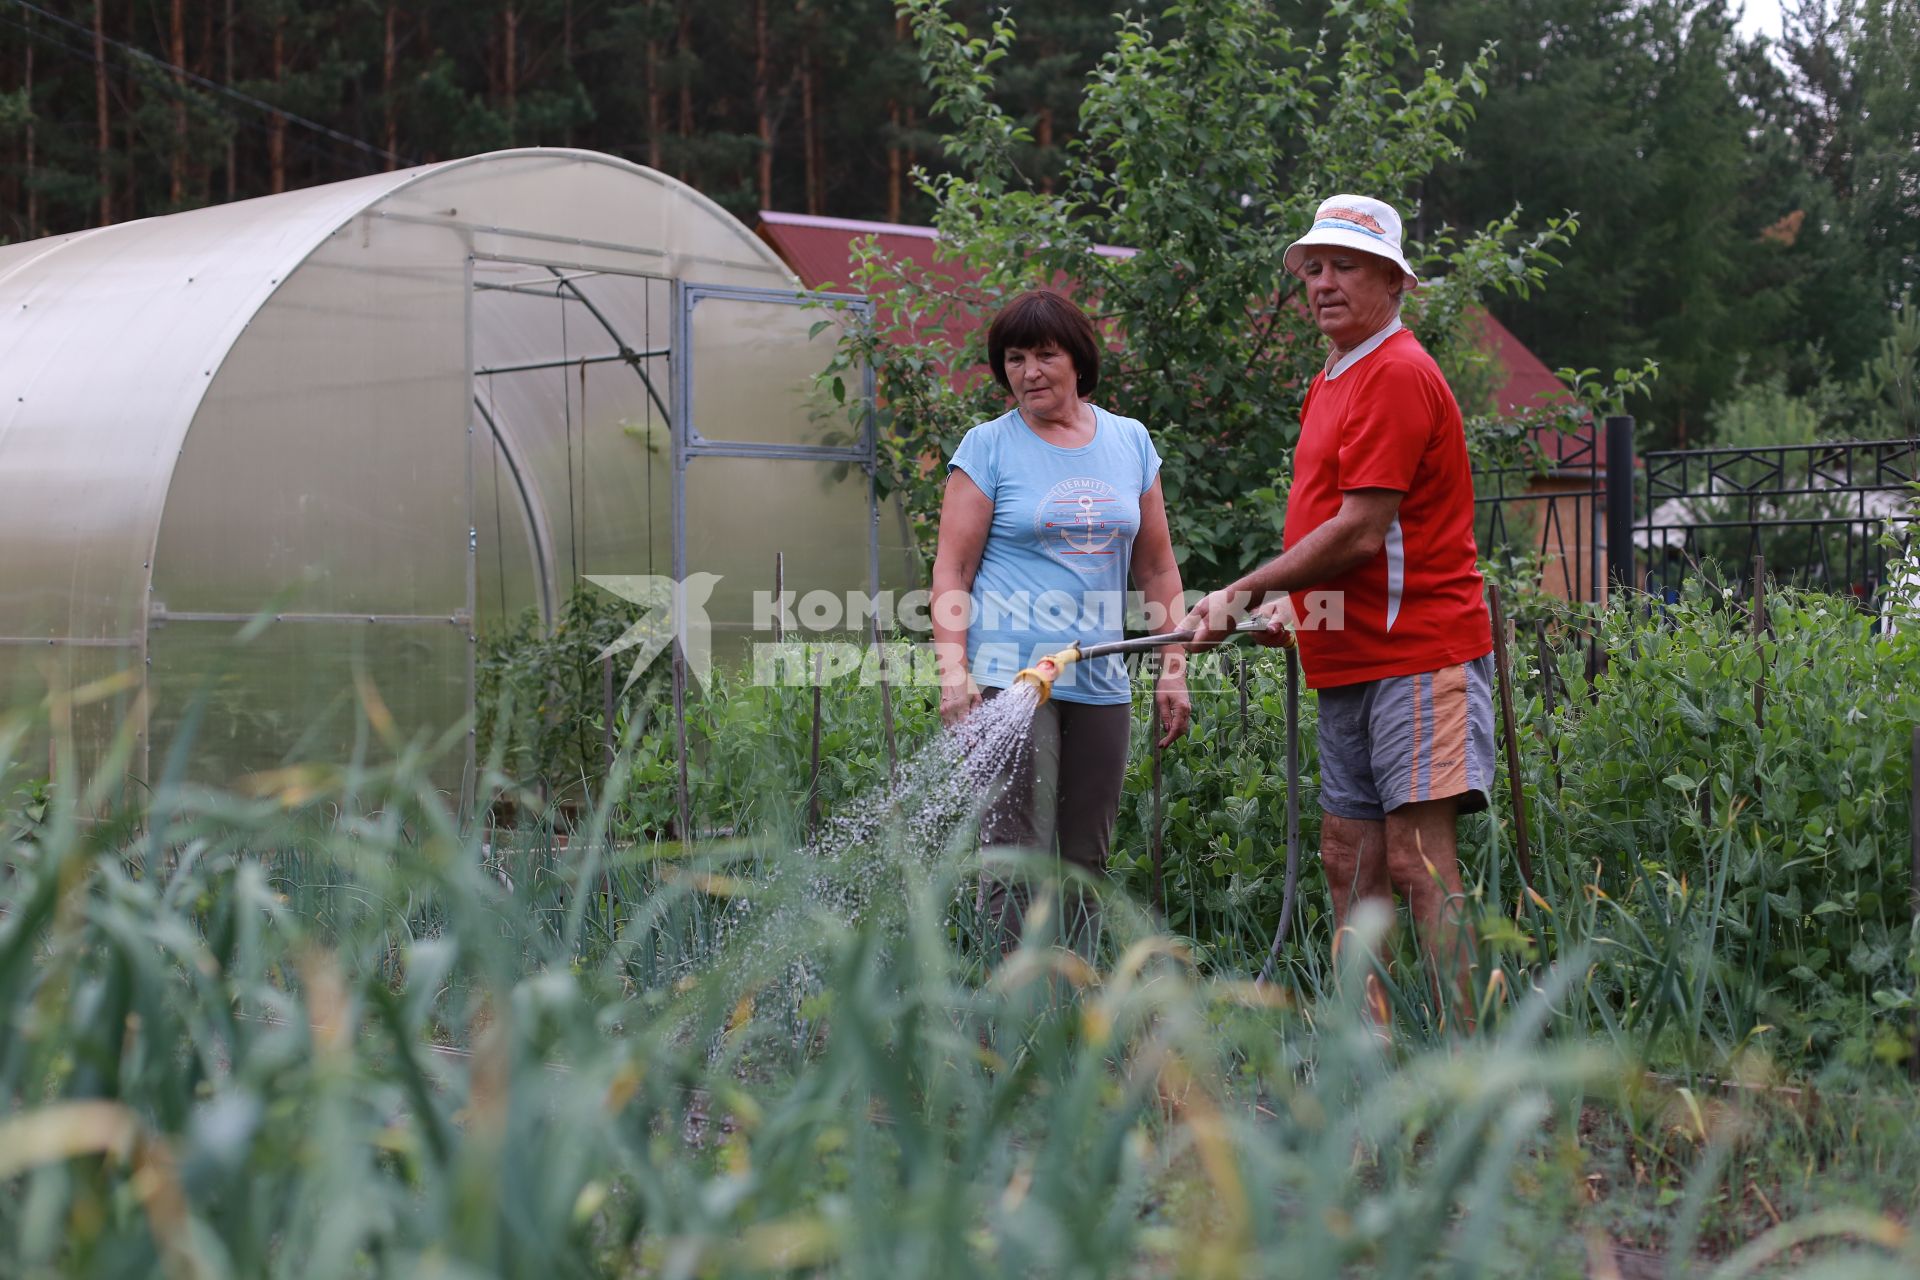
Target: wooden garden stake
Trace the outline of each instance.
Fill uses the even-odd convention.
[[[1249,733],[1249,702],[1247,664],[1247,653],[1243,650],[1237,654],[1237,682],[1240,731],[1244,743]]]
[[[1557,706],[1554,684],[1557,670],[1553,657],[1544,620],[1536,620],[1536,637],[1542,684],[1544,710],[1550,724],[1555,717]],[[1562,780],[1558,762],[1557,744],[1550,735],[1548,741],[1551,772],[1557,797],[1562,793]]]
[[[896,780],[897,768],[897,753],[886,649],[880,630],[877,614],[872,619],[872,634],[878,666],[878,675],[883,727],[887,753],[890,783]]]
[[[1300,851],[1300,786],[1299,771],[1300,735],[1299,713],[1301,672],[1297,650],[1289,649],[1286,655],[1286,766],[1287,770],[1286,833],[1287,860],[1283,890],[1282,917],[1279,928],[1282,941],[1289,926],[1297,891]]]
[[[808,790],[808,828],[810,833],[817,829],[819,820],[819,787],[822,707],[825,651],[818,646],[812,646],[814,650],[810,771]]]
[[[605,766],[610,775],[614,764],[614,691],[613,670],[610,656],[601,660],[601,684],[603,719],[603,757]]]
[[[1911,852],[1910,897],[1915,927],[1920,927],[1920,726],[1916,726],[1913,733],[1910,775],[1910,840]],[[1908,1063],[1914,1078],[1920,1079],[1920,1024],[1916,1024],[1914,1052]]]
[[[1519,765],[1519,756],[1511,688],[1511,668],[1509,664],[1506,622],[1497,585],[1489,583],[1487,589],[1492,616],[1494,649],[1500,708],[1505,734],[1505,748],[1516,837],[1516,851],[1524,887],[1531,890],[1533,877],[1524,793]]]
[[[784,627],[782,619],[784,603],[784,552],[776,552],[774,576],[774,638],[777,644],[784,641]]]
[[[1764,716],[1767,672],[1763,642],[1767,626],[1764,578],[1765,572],[1764,556],[1756,554],[1753,558],[1752,606],[1751,611],[1751,632],[1760,661],[1753,694],[1755,727],[1764,728]]]
[[[1150,720],[1151,774],[1152,793],[1150,843],[1152,903],[1164,921],[1165,905],[1163,881],[1162,808],[1162,752],[1159,742],[1161,735],[1161,721],[1157,697],[1154,702]]]

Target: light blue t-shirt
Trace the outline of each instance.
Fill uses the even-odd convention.
[[[992,521],[972,588],[973,613],[967,639],[969,668],[977,685],[1003,689],[1033,660],[1077,642],[1087,646],[1123,638],[1133,544],[1140,524],[1140,498],[1157,477],[1162,463],[1142,423],[1095,408],[1095,439],[1079,448],[1062,448],[1044,440],[1025,424],[1017,409],[969,430],[948,465],[964,471],[994,504]],[[1067,667],[1052,694],[1065,701],[1095,704],[1125,704],[1132,696],[1122,658],[1113,656]]]

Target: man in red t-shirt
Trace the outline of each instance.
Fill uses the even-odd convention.
[[[1451,971],[1467,995],[1464,937],[1456,922],[1461,895],[1455,817],[1485,808],[1493,782],[1491,631],[1477,565],[1470,466],[1459,407],[1435,362],[1398,319],[1402,294],[1418,284],[1401,251],[1400,217],[1382,201],[1342,194],[1321,203],[1311,230],[1287,248],[1284,265],[1304,282],[1308,308],[1332,346],[1325,369],[1312,382],[1304,405],[1281,554],[1201,601],[1181,624],[1203,649],[1249,612],[1267,618],[1274,643],[1297,643],[1308,685],[1318,691],[1323,854],[1337,924],[1343,927],[1355,902],[1404,895],[1436,972]]]

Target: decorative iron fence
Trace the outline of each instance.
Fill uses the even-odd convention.
[[[1536,562],[1544,589],[1575,603],[1598,603],[1608,582],[1624,582],[1659,594],[1674,592],[1685,577],[1712,568],[1744,593],[1756,555],[1773,579],[1854,596],[1864,605],[1876,605],[1888,581],[1889,566],[1920,525],[1920,438],[1778,446],[1632,452],[1633,419],[1613,416],[1583,432],[1551,440],[1547,465],[1475,469],[1477,535],[1484,555],[1508,565]]]
[[[1603,514],[1607,490],[1599,429],[1590,423],[1580,432],[1544,436],[1536,441],[1545,454],[1544,465],[1479,466],[1474,472],[1477,543],[1483,554],[1503,568],[1526,575],[1536,574],[1548,593],[1582,604],[1599,599],[1606,571]]]
[[[1864,604],[1876,602],[1887,580],[1890,534],[1903,539],[1915,515],[1915,481],[1920,478],[1920,438],[1769,447],[1658,451],[1643,455],[1643,491],[1632,529],[1640,585],[1657,592],[1672,592],[1683,577],[1710,563],[1718,565],[1730,584],[1742,584],[1758,556],[1771,578],[1854,597]]]

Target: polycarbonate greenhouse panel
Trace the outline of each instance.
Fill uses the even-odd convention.
[[[214,377],[176,466],[153,565],[154,613],[253,613],[270,602],[286,613],[449,617],[468,608],[468,379],[463,247],[453,230],[362,216],[329,236],[256,315]]]
[[[858,403],[860,386],[844,386],[845,400],[838,400],[819,381],[835,355],[839,328],[830,309],[779,302],[716,296],[696,296],[689,325],[693,344],[692,409],[695,429],[703,440],[834,448],[856,448],[860,442],[846,416],[846,403]]]
[[[125,737],[126,773],[138,774],[143,743],[137,705],[141,677],[137,652],[129,647],[113,645],[42,645],[34,647],[0,645],[0,720],[27,730],[16,751],[16,763],[30,775],[55,773],[56,737],[67,746],[82,777],[90,779],[118,737]],[[64,715],[47,705],[56,690],[68,698]]]
[[[248,774],[292,763],[390,760],[394,754],[365,708],[382,707],[405,746],[425,750],[465,716],[467,630],[456,626],[288,622],[273,625],[247,643],[238,643],[234,624],[170,622],[153,629],[150,687],[155,699],[152,726],[155,774],[188,722],[196,698],[205,697],[204,713],[189,742],[189,778],[235,782]],[[467,755],[463,735],[432,759],[429,774],[444,790],[457,791]]]
[[[523,612],[534,609],[544,618],[548,603],[541,594],[541,575],[536,569],[537,543],[529,509],[521,499],[513,467],[487,424],[476,421],[475,448],[475,524],[477,537],[476,620],[481,631],[507,626]]]
[[[869,536],[868,477],[857,464],[703,456],[691,461],[686,478],[689,531],[687,561],[690,572],[721,575],[706,608],[717,630],[748,632],[754,621],[753,592],[772,592],[776,552],[784,555],[784,589],[800,594],[821,590],[844,602],[848,592],[866,592],[869,578]]]
[[[684,184],[659,173],[590,153],[551,150],[504,153],[469,164],[443,166],[427,179],[399,191],[381,204],[381,216],[460,224],[477,256],[546,262],[575,267],[599,267],[717,283],[790,286],[791,273],[751,230]]]
[[[227,351],[260,306],[318,241],[400,178],[382,175],[334,186],[118,226],[64,239],[45,253],[17,247],[0,279],[0,573],[0,639],[59,637],[90,639],[136,636],[143,622],[150,554],[175,464],[195,411]]]
[[[494,427],[539,496],[536,513],[544,545],[551,548],[552,596],[558,602],[585,573],[666,573],[671,566],[671,395],[667,353],[672,329],[671,282],[633,275],[562,272],[522,264],[476,263],[474,312],[477,413]]]

